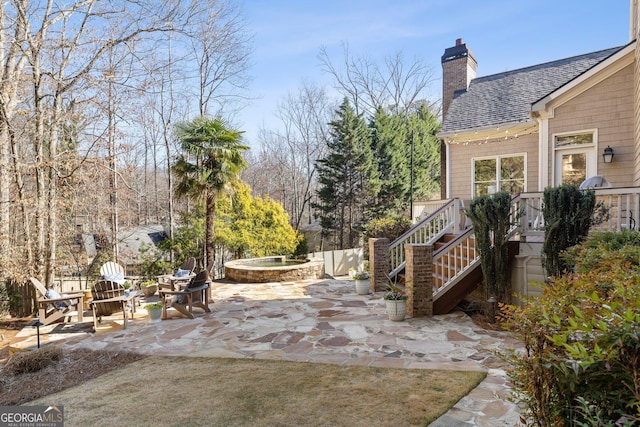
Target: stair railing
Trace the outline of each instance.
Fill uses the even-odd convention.
[[[433,260],[434,277],[433,279],[434,289],[433,298],[434,300],[447,289],[453,286],[464,277],[470,269],[480,262],[480,257],[475,245],[475,240],[473,228],[470,228],[450,242],[444,247],[434,253]]]
[[[422,220],[417,223],[409,230],[392,242],[389,246],[389,252],[390,270],[389,277],[394,278],[405,266],[405,255],[404,244],[433,244],[446,233],[456,233],[463,227],[460,223],[463,217],[461,213],[463,206],[461,199],[453,199]]]

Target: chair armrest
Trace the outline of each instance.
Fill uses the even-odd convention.
[[[75,299],[84,298],[84,294],[69,294],[63,296],[59,298],[46,298],[40,299],[37,301],[42,302],[50,303],[55,302],[64,302],[66,301]]]
[[[92,305],[100,303],[119,302],[123,302],[128,300],[126,299],[131,297],[127,297],[123,296],[119,296],[110,298],[102,299],[93,299],[89,301],[89,304]]]
[[[188,288],[180,290],[159,290],[160,295],[161,294],[174,295],[182,295],[201,291],[206,289],[210,286],[207,284],[192,288]]]
[[[70,298],[75,298],[84,297],[84,293],[80,293],[82,292],[78,293],[72,293],[64,294],[61,296],[65,297]]]
[[[208,287],[209,289],[209,284],[205,284],[197,287],[185,289],[186,292],[195,292],[207,289]]]
[[[181,290],[173,291],[175,290],[169,290],[159,289],[158,291],[161,296],[164,295],[180,295],[185,294],[185,292]]]

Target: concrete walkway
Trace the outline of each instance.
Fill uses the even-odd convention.
[[[104,322],[97,333],[88,333],[87,325],[60,325],[40,329],[43,343],[56,339],[61,345],[75,348],[84,347],[93,349],[116,348],[150,354],[272,359],[395,368],[470,370],[487,371],[487,377],[482,383],[431,426],[514,426],[519,424],[519,411],[516,405],[508,401],[510,393],[502,362],[493,352],[517,345],[507,333],[483,330],[461,312],[429,318],[408,319],[402,322],[392,322],[387,319],[381,293],[362,296],[355,294],[353,281],[331,279],[259,284],[215,283],[212,292],[211,313],[200,314],[194,319],[185,319],[174,310],[170,310],[171,318],[157,323],[149,323],[145,309],[139,309],[126,330],[121,329],[121,315]],[[15,349],[34,346],[34,328],[28,328],[16,338]]]

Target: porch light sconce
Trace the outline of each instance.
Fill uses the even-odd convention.
[[[604,163],[611,163],[614,155],[614,153],[613,149],[609,146],[608,147],[604,149],[603,156]]]

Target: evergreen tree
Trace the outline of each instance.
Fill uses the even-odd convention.
[[[379,107],[370,125],[372,134],[372,149],[374,153],[375,165],[375,172],[370,175],[370,187],[374,192],[371,204],[369,208],[370,215],[375,218],[400,216],[408,204],[408,197],[410,190],[410,161],[407,148],[408,136],[408,129],[406,117],[396,114],[391,114]]]
[[[253,198],[249,186],[242,182],[237,182],[233,193],[219,198],[216,206],[218,214],[216,216],[216,245],[234,254],[236,258],[259,257],[281,255],[292,256],[299,242],[300,237],[290,224],[288,215],[281,204],[266,196]]]
[[[542,211],[545,224],[545,236],[542,251],[542,259],[545,270],[548,277],[559,276],[570,270],[570,263],[560,255],[563,251],[582,242],[588,234],[590,226],[598,221],[605,213],[604,206],[596,204],[595,191],[583,191],[573,185],[565,184],[557,187],[549,187],[544,190],[543,197],[543,207]]]
[[[410,113],[391,113],[382,108],[378,108],[370,126],[372,130],[372,148],[374,155],[376,170],[370,174],[370,186],[374,195],[370,209],[371,216],[376,218],[406,216],[412,199],[427,199],[439,191],[440,160],[439,141],[436,136],[440,126],[438,120],[425,103],[421,103]]]
[[[356,114],[346,97],[336,112],[336,118],[330,124],[330,136],[328,144],[328,154],[317,162],[319,187],[318,194],[318,203],[313,205],[319,211],[321,224],[326,237],[329,232],[334,232],[337,246],[340,249],[355,247],[358,241],[363,222],[365,222],[364,211],[370,192],[368,186],[373,167],[373,159],[370,145],[369,130],[363,118]]]
[[[502,302],[510,302],[510,272],[508,254],[509,231],[512,225],[511,209],[512,211],[511,196],[508,192],[499,192],[492,195],[483,195],[473,199],[465,213],[473,223],[476,246],[481,258],[481,266],[484,278],[484,289],[485,299],[488,300],[493,297]]]
[[[268,197],[253,198],[249,186],[241,181],[237,181],[216,197],[215,244],[217,250],[225,259],[282,255],[288,256],[293,254],[301,238],[289,223],[289,218],[282,205]],[[165,252],[174,251],[178,254],[178,258],[183,259],[189,256],[200,257],[204,248],[206,233],[206,202],[202,200],[189,212],[182,215],[182,226],[177,229],[174,238],[165,240],[158,246]]]
[[[413,138],[414,151],[413,156],[413,196],[414,200],[421,199],[439,198],[441,173],[440,168],[440,142],[436,135],[440,129],[441,125],[436,115],[432,112],[427,103],[422,102],[409,114],[409,138]]]

